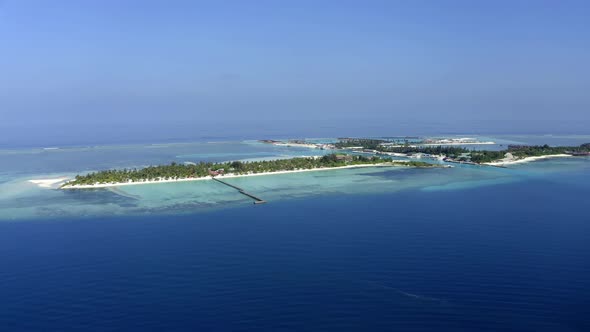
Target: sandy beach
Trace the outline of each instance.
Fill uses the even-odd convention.
[[[530,162],[547,159],[554,158],[559,158],[572,157],[571,155],[565,154],[556,154],[554,155],[536,156],[528,157],[520,159],[503,159],[498,161],[487,163],[483,163],[484,165],[499,166],[505,166],[510,165]]]
[[[496,144],[496,142],[490,141],[485,141],[481,142],[462,142],[442,143],[430,143],[417,145],[420,146],[447,146],[466,145],[492,145]]]
[[[71,179],[66,177],[60,177],[62,178],[44,179],[35,179],[29,180],[29,182],[38,185],[39,187],[46,188],[50,188],[55,187],[62,183],[67,181]]]
[[[355,168],[380,167],[397,167],[404,166],[400,163],[407,163],[407,161],[393,161],[398,164],[391,163],[373,164],[368,164],[350,165],[338,167],[331,167],[307,169],[291,170],[271,172],[244,174],[227,174],[217,177],[221,179],[258,176],[287,174],[317,171],[324,171]],[[90,189],[114,187],[134,185],[151,184],[185,182],[210,180],[214,177],[208,176],[207,177],[172,179],[164,179],[135,182],[109,183],[86,185],[75,185],[62,187],[61,189]],[[51,181],[49,180],[34,180],[37,181]]]
[[[319,147],[315,144],[294,143],[285,143],[282,142],[278,143],[274,143],[272,144],[276,146],[293,147],[298,147],[305,148],[318,149]]]

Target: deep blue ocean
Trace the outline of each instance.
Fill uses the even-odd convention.
[[[391,193],[328,195],[290,199],[259,206],[248,205],[183,215],[86,217],[0,222],[0,331],[416,331],[590,331],[590,191],[586,172],[527,179],[519,182],[448,191],[405,190]]]

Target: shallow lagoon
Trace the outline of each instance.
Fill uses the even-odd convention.
[[[185,162],[270,159],[323,154],[329,151],[274,146],[251,141],[243,142],[231,142],[155,144],[85,147],[45,150],[39,149],[0,150],[0,156],[4,162],[0,166],[0,220],[15,220],[61,216],[133,215],[191,213],[250,205],[251,200],[232,189],[210,181],[128,186],[108,189],[63,191],[41,188],[27,181],[31,179],[73,176],[79,172],[112,168],[137,167],[174,161]],[[400,192],[405,190],[444,191],[483,187],[506,183],[520,182],[535,177],[551,178],[567,172],[588,172],[588,158],[564,158],[511,166],[507,169],[491,167],[457,166],[450,169],[419,169],[392,167],[361,168],[227,179],[227,181],[244,188],[271,203],[296,198],[332,195],[356,195]]]
[[[7,330],[82,330],[87,331],[124,330],[275,331],[279,330],[384,331],[589,331],[590,265],[590,221],[586,208],[590,194],[590,159],[567,158],[515,165],[508,168],[461,166],[449,169],[363,168],[227,179],[270,202],[259,206],[234,190],[211,181],[129,186],[112,189],[67,191],[40,188],[27,180],[73,174],[82,169],[124,167],[201,158],[215,160],[261,158],[311,154],[309,150],[275,148],[254,143],[227,143],[214,149],[201,142],[192,146],[144,147],[118,147],[43,152],[11,151],[9,163],[0,163],[0,220],[0,234],[0,294],[0,325]]]
[[[444,175],[403,169],[371,171],[350,175],[361,182],[340,183],[330,179],[335,172],[318,172],[316,179],[297,175],[240,179],[240,185],[255,187],[266,197],[284,197],[256,207],[239,196],[230,208],[185,207],[194,213],[177,213],[177,208],[159,211],[158,207],[172,204],[158,202],[166,193],[177,203],[197,185],[213,185],[206,181],[179,186],[159,185],[133,187],[142,197],[140,211],[130,210],[134,199],[106,191],[86,192],[83,199],[75,192],[66,202],[75,207],[82,199],[88,207],[106,203],[113,209],[136,212],[158,211],[149,215],[96,215],[91,209],[86,217],[45,216],[26,221],[0,223],[1,276],[0,323],[6,330],[117,330],[282,331],[319,330],[342,331],[587,331],[590,327],[588,312],[590,293],[590,225],[586,208],[589,193],[586,169],[575,166],[572,171],[520,178],[517,182],[496,183],[494,179],[508,179],[508,170],[490,170],[490,184],[473,183],[476,170],[456,168]],[[309,197],[303,192],[326,185],[330,187]],[[206,190],[229,197],[221,185]],[[414,184],[417,179],[430,186],[443,185],[436,190],[425,190],[428,186]],[[458,182],[457,174],[462,174],[463,187],[444,185]],[[375,192],[350,193],[359,186],[361,191],[378,186]]]

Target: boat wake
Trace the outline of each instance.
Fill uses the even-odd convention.
[[[368,281],[366,282],[370,284],[380,288],[392,291],[400,295],[418,300],[423,301],[434,302],[444,304],[448,304],[448,301],[444,299],[417,294],[412,293],[401,290],[400,289],[385,285],[377,282],[372,281]]]

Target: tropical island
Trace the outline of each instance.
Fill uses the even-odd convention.
[[[590,143],[583,144],[579,146],[562,146],[536,145],[510,145],[505,149],[496,151],[490,150],[470,150],[464,147],[456,146],[389,146],[377,140],[372,140],[360,139],[356,140],[336,143],[336,147],[344,149],[351,145],[356,146],[362,146],[364,152],[368,149],[378,154],[388,154],[395,155],[404,154],[408,156],[419,155],[441,159],[448,162],[456,162],[496,166],[523,162],[541,159],[552,158],[578,156],[590,156]]]
[[[590,156],[590,142],[579,146],[560,146],[538,145],[510,145],[504,150],[484,150],[468,149],[458,144],[423,144],[423,142],[434,142],[430,140],[418,140],[412,141],[407,139],[402,143],[386,139],[362,138],[341,138],[331,145],[334,150],[348,151],[367,154],[423,158],[431,158],[453,163],[463,163],[467,164],[499,166],[536,160],[550,158],[578,156]],[[455,142],[473,142],[463,139]],[[489,144],[489,142],[483,142],[480,144]]]
[[[320,157],[303,157],[284,159],[257,161],[236,161],[216,163],[207,162],[183,164],[173,163],[166,165],[153,166],[137,169],[106,170],[77,176],[60,187],[64,189],[82,189],[109,187],[136,184],[205,180],[220,177],[233,177],[290,173],[306,171],[327,170],[346,168],[381,166],[397,166],[426,168],[433,167],[446,167],[440,165],[419,161],[412,161],[394,160],[386,157],[343,154],[328,154]]]
[[[392,137],[374,140],[375,139],[361,139],[367,141],[372,140],[384,146],[396,147],[411,146],[445,146],[468,145],[484,145],[497,144],[492,141],[482,141],[472,138],[433,138],[411,137],[405,136],[407,137]],[[360,140],[357,138],[337,138],[338,143],[330,142],[313,142],[302,139],[291,139],[283,141],[282,140],[264,139],[258,141],[262,143],[271,144],[276,146],[291,147],[309,148],[326,150],[327,149],[335,149],[344,144]]]

